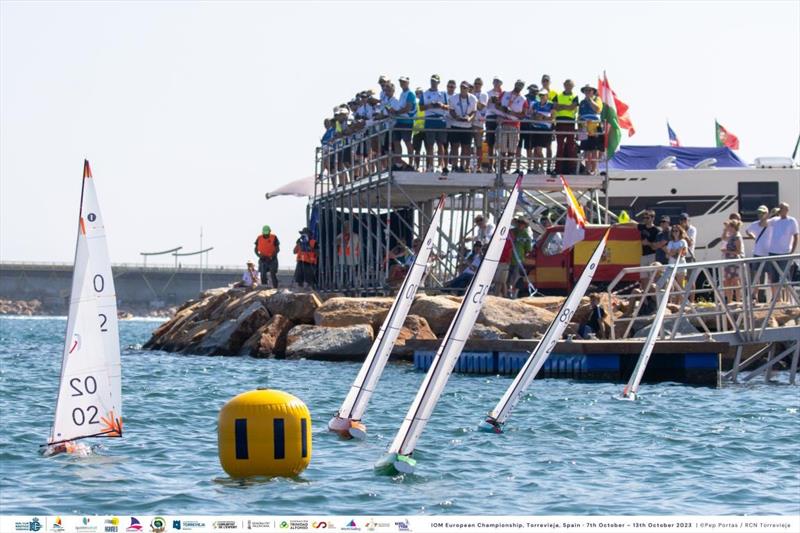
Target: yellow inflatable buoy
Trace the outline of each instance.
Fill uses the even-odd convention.
[[[309,410],[303,402],[291,394],[279,390],[260,389],[239,394],[224,405],[219,414],[218,429],[218,448],[221,467],[232,477],[263,476],[294,476],[303,471],[310,463],[312,450],[311,421]]]

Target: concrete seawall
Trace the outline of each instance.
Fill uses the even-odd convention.
[[[197,297],[201,289],[201,272],[203,290],[226,286],[239,280],[244,270],[231,267],[210,266],[206,268],[190,267],[123,265],[113,265],[112,269],[117,295],[118,305],[121,310],[132,310],[161,309],[179,305],[186,301]],[[73,265],[65,263],[42,263],[2,262],[0,266],[0,298],[12,300],[39,300],[47,314],[66,314],[71,286]],[[291,282],[292,271],[280,271],[278,283],[287,288]]]

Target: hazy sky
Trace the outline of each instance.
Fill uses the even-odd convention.
[[[800,129],[800,2],[573,3],[431,2],[272,3],[262,2],[2,2],[0,36],[0,260],[72,261],[83,157],[91,160],[114,262],[140,262],[139,252],[184,246],[184,251],[198,250],[201,225],[212,264],[238,264],[251,257],[253,240],[264,223],[270,224],[284,243],[282,267],[294,267],[291,246],[304,222],[306,200],[290,198],[264,199],[265,192],[313,172],[313,155],[325,115],[360,89],[375,87],[378,74],[410,75],[413,86],[425,86],[431,73],[460,80],[499,75],[509,82],[519,78],[532,83],[548,72],[558,87],[569,76],[579,84],[595,81],[604,68],[617,95],[629,104],[637,132],[626,144],[667,144],[666,118],[685,145],[710,146],[714,140],[714,117],[741,139],[741,158],[790,154]]]

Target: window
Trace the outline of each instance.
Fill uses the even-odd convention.
[[[779,202],[779,186],[778,182],[739,182],[738,189],[739,211],[742,217],[743,221],[753,221],[758,218],[756,210],[761,205],[765,205],[769,208],[777,206]]]
[[[550,256],[557,255],[562,253],[563,249],[563,232],[553,232],[548,236],[546,241],[543,246],[542,250],[545,256]]]

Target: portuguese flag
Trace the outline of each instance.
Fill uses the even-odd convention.
[[[715,126],[716,146],[719,147],[725,146],[734,150],[739,150],[739,142],[738,137],[729,132],[715,120]]]
[[[603,103],[602,119],[605,124],[605,134],[606,152],[608,157],[612,157],[621,143],[622,129],[626,129],[629,137],[633,135],[635,132],[628,110],[628,105],[617,98],[616,94],[611,88],[605,72],[603,72],[603,78],[598,80],[598,88],[601,99]]]

